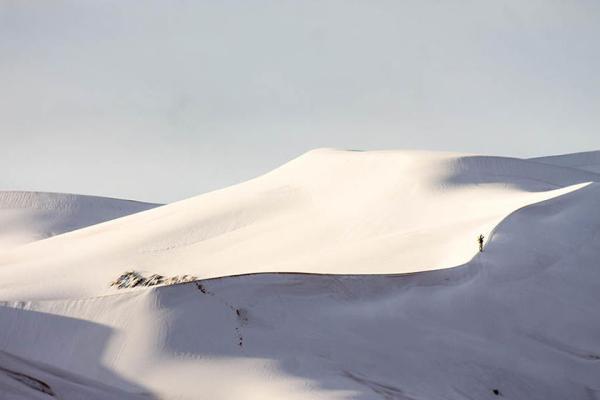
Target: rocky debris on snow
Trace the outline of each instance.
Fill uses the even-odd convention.
[[[204,294],[207,294],[208,292],[207,290],[202,283],[198,282],[197,281],[196,285],[199,290]]]
[[[139,286],[145,281],[145,278],[139,273],[135,271],[128,271],[118,277],[115,281],[111,282],[111,286],[115,286],[119,289],[128,288]]]
[[[197,277],[190,275],[167,277],[157,274],[153,274],[148,277],[143,276],[142,274],[136,271],[129,271],[120,275],[115,281],[111,282],[110,286],[114,286],[118,289],[121,289],[137,287],[146,287],[160,285],[170,285],[194,281],[198,279]]]
[[[180,283],[191,282],[199,279],[195,276],[185,274],[180,276],[179,275],[165,279],[164,283],[168,285],[176,284]]]
[[[147,279],[144,283],[145,286],[152,286],[161,284],[164,282],[165,278],[164,276],[156,274],[154,274],[147,278]]]

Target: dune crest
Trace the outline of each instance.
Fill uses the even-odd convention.
[[[159,206],[155,204],[93,196],[58,193],[15,191],[0,191],[0,244],[0,251],[10,250],[15,247],[110,220]]]
[[[25,246],[0,256],[0,288],[6,298],[56,298],[97,296],[110,293],[107,283],[128,270],[171,276],[188,274],[204,278],[262,272],[289,272],[355,274],[405,273],[451,267],[465,263],[478,252],[475,239],[481,234],[487,235],[505,217],[518,208],[563,194],[595,179],[596,174],[516,159],[418,151],[384,151],[360,152],[320,149],[309,152],[265,175],[244,183]],[[44,282],[37,285],[14,271],[44,276]]]
[[[597,211],[600,183],[595,172],[522,159],[416,151],[353,152],[323,149],[308,153],[263,176],[235,186],[21,246],[0,255],[0,375],[0,390],[25,396],[46,382],[57,398],[192,399],[490,399],[499,397],[534,400],[588,399],[600,396],[599,297],[600,215]],[[123,289],[110,288],[110,281],[127,271],[135,277],[195,275],[198,281],[169,285],[123,285]],[[484,251],[480,253],[475,239],[482,233],[487,236]]]

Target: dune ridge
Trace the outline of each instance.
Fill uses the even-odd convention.
[[[114,219],[152,208],[157,207],[158,204],[147,203],[94,196],[79,195],[73,194],[21,191],[0,191],[0,251],[10,250],[15,247]]]
[[[417,151],[347,152],[327,149],[310,152],[268,174],[242,184],[30,244],[5,253],[0,260],[0,327],[0,350],[33,364],[46,365],[103,385],[124,398],[211,399],[491,399],[501,397],[517,399],[590,399],[600,396],[599,306],[600,271],[597,267],[600,245],[599,182],[593,172],[519,159]],[[108,278],[126,266],[172,275],[192,272],[199,281],[168,286],[116,290],[108,287]],[[475,238],[481,232],[488,236],[484,252],[479,254]],[[71,386],[58,382],[53,389],[59,394]],[[26,278],[40,274],[43,284]]]

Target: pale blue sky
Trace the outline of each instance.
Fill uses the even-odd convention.
[[[162,202],[181,199],[257,176],[316,146],[363,149],[416,148],[517,156],[531,156],[600,149],[600,1],[194,1],[86,1],[0,0],[0,190],[17,189],[84,193]]]

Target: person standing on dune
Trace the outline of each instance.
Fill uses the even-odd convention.
[[[485,236],[482,234],[480,234],[478,238],[479,247],[479,251],[482,252],[483,252],[483,248],[484,240]]]

